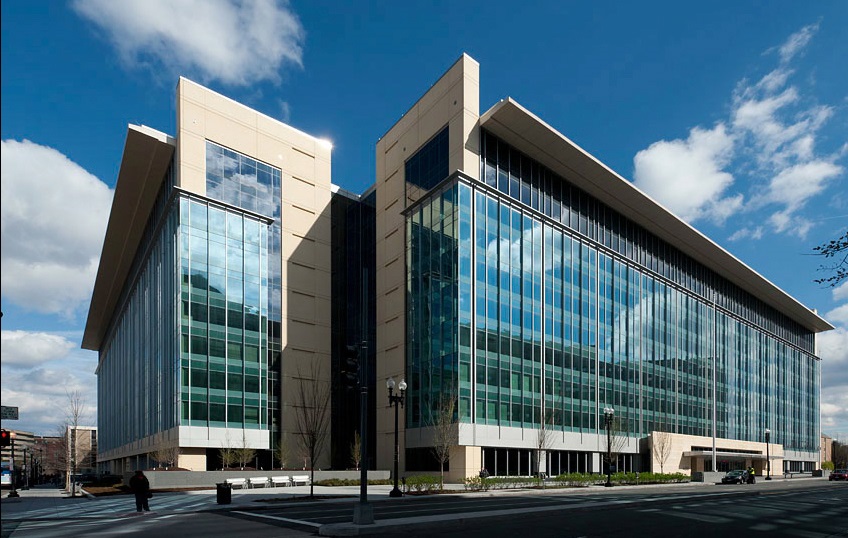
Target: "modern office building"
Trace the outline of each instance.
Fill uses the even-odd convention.
[[[369,384],[369,467],[392,468],[395,414],[382,391],[386,378],[407,379],[405,419],[401,421],[400,467],[405,474],[439,469],[432,452],[436,427],[448,408],[451,479],[474,475],[483,467],[500,476],[602,470],[606,442],[604,408],[614,408],[616,469],[696,472],[751,464],[759,470],[810,469],[819,461],[820,362],[816,355],[816,334],[833,326],[653,200],[509,97],[480,114],[479,64],[465,54],[377,141],[375,184],[360,196],[330,184],[330,145],[181,78],[177,91],[177,132],[174,138],[149,128],[130,125],[83,345],[99,351],[99,461],[114,473],[145,463],[150,452],[174,444],[181,448],[179,466],[194,469],[219,468],[218,453],[225,446],[257,448],[262,466],[278,442],[299,455],[297,417],[304,380],[332,387],[328,449],[315,466],[349,467],[349,444],[359,424],[358,392],[345,384],[349,346],[356,346]]]
[[[173,137],[142,125],[129,127],[82,347],[99,351],[98,390],[99,462],[103,471],[118,473],[150,465],[152,451],[180,447],[179,466],[196,471],[222,467],[217,455],[222,448],[247,448],[259,451],[258,466],[269,466],[273,439],[289,447],[292,460],[301,457],[290,434],[294,427],[296,402],[291,398],[300,379],[309,379],[317,387],[330,381],[330,335],[331,143],[307,135],[181,77],[177,89],[177,131]]]
[[[446,393],[457,397],[457,421],[449,465],[452,477],[473,475],[482,467],[496,475],[601,471],[606,450],[604,408],[614,409],[613,427],[619,440],[614,461],[618,470],[660,469],[651,447],[657,437],[669,438],[664,470],[689,472],[752,465],[762,473],[768,455],[772,469],[813,469],[819,457],[820,360],[816,357],[816,334],[833,326],[690,226],[509,97],[479,113],[479,64],[464,54],[377,143],[377,378],[405,376],[409,384],[404,450],[406,470],[432,469],[433,426]],[[380,409],[378,436],[386,447],[392,428],[389,408]],[[540,429],[546,431],[541,465],[537,465]],[[381,467],[389,467],[390,450],[378,451]]]

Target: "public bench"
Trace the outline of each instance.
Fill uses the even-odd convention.
[[[246,487],[247,479],[245,478],[228,478],[224,481],[231,486],[232,489],[237,487],[243,489]]]
[[[248,480],[248,486],[251,488],[261,487],[265,487],[268,483],[268,477],[250,477]]]
[[[291,486],[291,478],[288,476],[271,476],[271,484],[273,487],[282,486]]]
[[[301,483],[304,485],[309,485],[310,481],[310,477],[307,475],[294,475],[296,476],[292,476],[292,485],[295,486]]]

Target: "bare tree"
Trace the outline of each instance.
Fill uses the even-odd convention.
[[[76,488],[74,484],[74,478],[77,472],[79,460],[77,441],[78,430],[84,418],[86,405],[85,400],[80,391],[77,390],[72,392],[66,391],[66,401],[64,409],[65,419],[62,425],[62,435],[65,439],[64,443],[65,455],[66,484],[70,489],[71,497],[76,497]]]
[[[813,280],[817,283],[824,284],[829,287],[835,287],[844,280],[848,279],[848,232],[845,232],[842,236],[813,248],[815,253],[833,261],[832,265],[823,265],[818,269],[835,273],[829,277]]]
[[[272,458],[276,458],[276,459],[280,464],[281,469],[285,468],[287,464],[290,457],[291,452],[288,444],[284,443],[282,439],[276,441],[273,449]],[[272,466],[273,468],[273,461]]]
[[[227,432],[221,448],[219,452],[222,465],[222,470],[225,470],[229,468],[237,461],[236,450],[232,445],[229,432]]]
[[[431,411],[431,424],[433,431],[433,453],[440,466],[440,488],[444,488],[444,469],[450,458],[450,449],[458,444],[456,421],[457,397],[456,388],[452,387],[442,392],[437,402],[437,408]]]
[[[246,435],[245,431],[242,429],[242,435],[241,446],[235,450],[236,456],[240,464],[242,470],[255,458],[256,450],[247,446]]]
[[[664,473],[664,465],[670,455],[672,444],[672,437],[668,432],[656,431],[652,433],[651,445],[652,453],[655,460],[659,462],[661,473]]]
[[[618,455],[627,443],[627,439],[624,419],[616,415],[612,420],[609,432],[604,431],[605,445],[606,450],[603,454],[603,459],[609,467],[616,460]]]
[[[552,446],[555,440],[554,418],[554,414],[552,410],[540,411],[540,423],[537,432],[536,444],[537,456],[537,476],[541,479],[541,468],[543,455],[546,455],[548,451]],[[544,480],[541,485],[544,487]]]
[[[170,444],[158,449],[151,453],[151,457],[158,463],[166,468],[172,467],[177,464],[180,453],[180,447],[174,444]]]
[[[351,461],[354,465],[356,470],[359,470],[361,461],[361,437],[358,431],[355,431],[354,435],[354,439],[350,446],[351,457]]]
[[[309,459],[311,472],[310,487],[310,498],[314,493],[314,480],[315,462],[322,452],[327,440],[330,396],[329,383],[323,379],[320,365],[316,362],[312,362],[309,369],[308,375],[304,375],[298,367],[298,400],[295,404],[295,420],[299,435],[298,442],[305,456]]]

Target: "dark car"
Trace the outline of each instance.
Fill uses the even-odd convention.
[[[742,484],[746,482],[747,476],[747,471],[743,470],[730,470],[721,480],[722,484]]]
[[[829,479],[830,481],[839,480],[848,480],[848,469],[836,469],[830,473]]]

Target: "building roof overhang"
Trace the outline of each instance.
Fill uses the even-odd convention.
[[[508,98],[496,104],[480,117],[481,126],[606,204],[725,278],[751,293],[813,332],[821,332],[834,329],[832,325],[700,232],[682,220],[628,181],[512,99]]]
[[[132,266],[135,254],[142,238],[146,223],[172,160],[175,149],[175,140],[170,136],[145,126],[129,125],[106,233],[82,342],[82,348],[99,351]]]
[[[716,457],[748,459],[755,460],[767,460],[768,458],[766,454],[758,453],[748,453],[730,452],[718,450],[715,453]],[[702,451],[684,451],[682,455],[684,457],[712,457],[713,452],[708,450]],[[770,458],[773,459],[777,459],[777,456]]]

